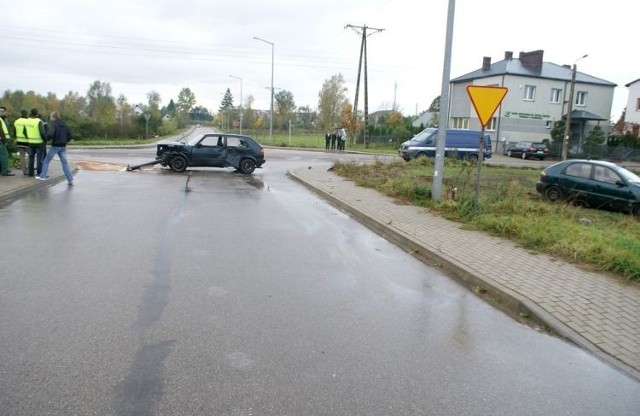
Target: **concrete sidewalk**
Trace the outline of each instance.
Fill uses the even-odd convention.
[[[427,263],[439,266],[468,287],[489,300],[495,305],[517,317],[524,317],[544,325],[555,333],[572,341],[611,365],[640,380],[640,285],[624,283],[607,275],[590,272],[542,254],[534,254],[508,241],[476,231],[463,230],[459,224],[429,213],[425,208],[397,204],[391,199],[373,190],[361,187],[328,171],[329,165],[291,171],[290,175],[341,209],[348,212],[365,225]]]
[[[12,173],[16,176],[0,176],[0,205],[22,196],[34,190],[51,186],[66,180],[60,162],[56,156],[49,166],[49,179],[45,181],[36,180],[35,177],[31,177],[24,175],[20,169],[12,169]],[[74,175],[77,170],[71,162],[70,166]]]

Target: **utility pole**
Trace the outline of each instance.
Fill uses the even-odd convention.
[[[368,92],[367,69],[367,50],[366,41],[367,37],[375,33],[382,31],[386,29],[371,28],[366,25],[362,26],[346,25],[345,28],[352,28],[357,33],[362,36],[360,56],[354,104],[352,115],[352,137],[355,137],[355,122],[357,115],[357,109],[360,81],[360,77],[363,59],[364,59],[364,129],[363,144],[366,149],[368,146]],[[368,29],[374,32],[367,35],[367,29]]]

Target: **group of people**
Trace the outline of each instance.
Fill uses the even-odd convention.
[[[325,150],[332,150],[345,151],[345,144],[347,137],[346,131],[343,127],[342,129],[336,129],[331,132],[327,132],[325,135],[325,143],[326,141]]]
[[[38,109],[34,108],[30,111],[20,110],[20,116],[13,123],[9,122],[6,115],[6,107],[0,107],[0,176],[15,176],[9,165],[9,143],[14,137],[18,152],[20,165],[23,175],[34,177],[38,180],[47,180],[50,161],[58,154],[65,177],[69,185],[73,185],[73,176],[66,155],[66,144],[73,138],[66,123],[60,119],[59,113],[55,111],[51,113],[48,123],[40,117]],[[47,144],[50,140],[50,146],[47,150]]]

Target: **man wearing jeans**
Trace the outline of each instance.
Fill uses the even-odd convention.
[[[47,136],[47,139],[51,140],[51,146],[44,159],[41,174],[35,178],[41,180],[47,180],[48,171],[49,165],[54,156],[57,154],[60,160],[64,174],[69,185],[73,185],[73,176],[66,157],[66,144],[73,138],[68,127],[64,121],[60,119],[58,112],[52,112],[50,117],[51,123]]]

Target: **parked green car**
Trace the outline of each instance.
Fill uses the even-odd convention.
[[[636,215],[640,215],[640,177],[627,169],[611,162],[590,160],[566,160],[547,167],[542,172],[536,186],[536,191],[552,202],[566,200],[586,207],[631,213]]]

